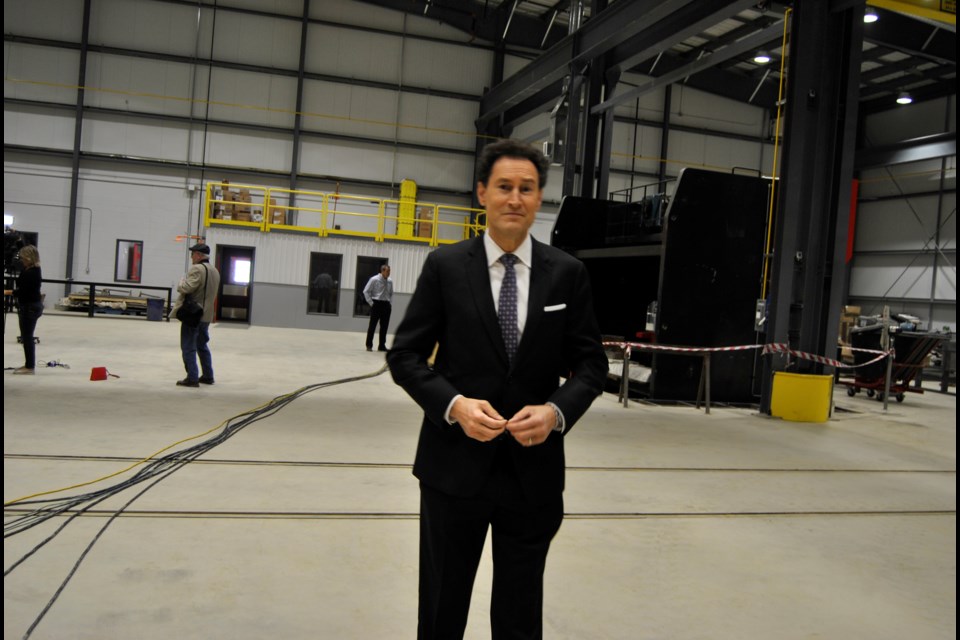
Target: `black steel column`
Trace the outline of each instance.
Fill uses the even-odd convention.
[[[596,178],[595,197],[603,199],[609,198],[609,181],[613,144],[613,134],[615,123],[615,110],[609,109],[603,113],[599,134],[600,144],[597,153],[599,161]],[[619,80],[621,70],[617,69],[609,70],[605,73],[605,97],[611,95]]]
[[[582,134],[582,142],[577,151],[581,172],[581,179],[577,195],[587,198],[594,198],[597,174],[597,154],[601,126],[604,121],[603,114],[590,114],[589,105],[599,104],[602,100],[603,92],[604,65],[605,55],[591,61],[585,88],[585,97],[587,108],[582,111],[581,116],[583,121]]]
[[[856,2],[854,7],[843,14],[844,27],[847,31],[847,44],[849,55],[845,61],[847,67],[838,69],[844,76],[839,97],[842,101],[838,107],[837,122],[840,127],[836,152],[836,173],[834,183],[836,210],[831,261],[828,266],[830,282],[828,304],[824,317],[822,354],[829,356],[840,355],[834,346],[838,344],[840,318],[849,293],[849,267],[846,254],[850,231],[849,222],[851,208],[855,206],[853,188],[853,180],[856,174],[856,151],[858,139],[858,120],[860,88],[860,72],[862,53],[864,3]]]
[[[586,79],[585,95],[586,107],[582,112],[582,143],[578,149],[577,155],[579,159],[581,179],[577,195],[587,198],[605,197],[607,193],[596,188],[598,183],[598,150],[602,147],[606,122],[605,114],[592,114],[589,107],[601,103],[611,92],[615,84],[606,83],[608,54],[603,54],[591,60]],[[608,4],[607,0],[592,0],[591,5],[591,15],[595,17],[602,11],[606,9]],[[609,146],[602,150],[609,156]]]
[[[564,138],[565,150],[563,156],[563,162],[562,195],[576,195],[576,176],[579,165],[578,161],[582,147],[580,138],[581,112],[581,101],[580,97],[584,82],[584,77],[578,74],[571,73],[569,87],[567,113]]]
[[[75,124],[74,141],[72,153],[72,167],[68,225],[66,249],[66,262],[64,278],[68,280],[73,279],[74,271],[74,246],[76,234],[77,218],[77,207],[79,183],[79,172],[84,109],[85,79],[88,52],[90,17],[92,0],[84,0],[80,55],[79,62],[77,98],[75,108]],[[71,284],[66,284],[64,290],[65,296],[71,292]]]
[[[667,165],[666,160],[668,156],[669,146],[670,120],[672,105],[672,84],[665,87],[664,95],[662,125],[661,126],[661,139],[659,163],[658,180],[662,184],[666,178]],[[631,193],[631,200],[633,194]]]
[[[305,59],[307,47],[307,39],[309,23],[309,14],[310,0],[303,0],[303,9],[301,31],[301,37],[297,78],[297,88],[292,146],[292,155],[289,188],[292,192],[297,189],[300,155],[303,102],[303,90],[305,70]],[[290,193],[289,206],[296,207],[296,193]],[[265,202],[264,215],[268,214],[269,208]]]
[[[837,300],[844,285],[846,265],[843,260],[853,167],[864,1],[849,3],[846,9],[831,12],[831,1],[798,2],[791,19],[790,54],[784,137],[784,158],[775,235],[766,342],[787,342],[792,348],[811,353],[832,356],[836,353],[837,323],[841,301]],[[766,357],[760,410],[769,411],[773,370],[783,368],[783,358]],[[819,372],[823,367],[801,359],[795,370],[802,372]]]
[[[502,125],[503,115],[487,120],[476,120],[477,132],[475,144],[475,152],[474,175],[470,177],[473,188],[472,203],[472,208],[482,208],[476,196],[475,182],[477,167],[476,162],[485,146],[501,137],[509,136],[510,131],[505,131]],[[505,47],[503,42],[499,42],[494,51],[494,56],[491,74],[491,87],[495,87],[503,82],[503,78],[505,63]],[[475,222],[476,215],[471,213],[471,223]],[[488,88],[485,93],[490,92]]]

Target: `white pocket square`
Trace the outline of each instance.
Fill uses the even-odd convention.
[[[559,304],[547,306],[544,307],[544,312],[548,313],[549,312],[559,311],[565,309],[567,305],[564,303]]]

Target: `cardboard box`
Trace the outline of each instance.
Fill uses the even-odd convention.
[[[270,211],[270,216],[271,224],[278,225],[286,225],[286,211],[280,208],[272,207],[268,210]]]
[[[433,207],[421,207],[416,214],[417,219],[416,226],[416,236],[422,238],[431,238],[433,231],[433,225],[434,211]]]
[[[249,211],[243,212],[238,211],[235,215],[234,219],[238,221],[248,222],[252,222],[252,215]]]
[[[851,328],[856,327],[856,317],[850,318],[842,318],[839,325],[838,339],[843,345],[847,345],[851,344],[850,337]]]
[[[858,316],[861,314],[861,307],[853,305],[848,305],[843,307],[843,315]]]

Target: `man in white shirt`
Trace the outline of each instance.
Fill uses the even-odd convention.
[[[378,274],[370,278],[363,290],[363,295],[366,301],[371,307],[371,311],[366,340],[366,351],[372,351],[374,334],[378,323],[380,327],[378,351],[387,352],[386,342],[387,334],[392,307],[393,283],[390,279],[390,266],[385,264],[381,266]]]

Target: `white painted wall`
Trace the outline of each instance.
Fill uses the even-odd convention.
[[[942,160],[921,161],[861,171],[859,201],[854,248],[855,253],[850,273],[849,290],[851,303],[861,305],[864,315],[880,314],[885,304],[894,312],[903,312],[920,317],[928,328],[956,327],[956,156],[946,159],[946,172]],[[864,124],[865,135],[870,146],[884,146],[924,136],[956,130],[956,97],[897,108],[871,116]],[[931,300],[952,304],[930,304]],[[939,193],[941,183],[945,192]]]
[[[92,165],[83,169],[79,186],[77,224],[73,264],[74,280],[113,283],[117,239],[143,240],[142,284],[146,286],[174,287],[186,268],[188,242],[176,242],[176,236],[190,234],[191,222],[196,220],[201,193],[189,191],[180,175],[153,171],[148,175],[118,170],[114,167]],[[4,213],[15,216],[15,229],[39,233],[38,246],[46,278],[63,279],[66,272],[68,218],[70,195],[70,163],[39,165],[7,161],[5,165],[4,196]],[[62,287],[45,288],[49,298],[56,301],[62,294]],[[129,282],[115,285],[121,289],[135,288]]]

